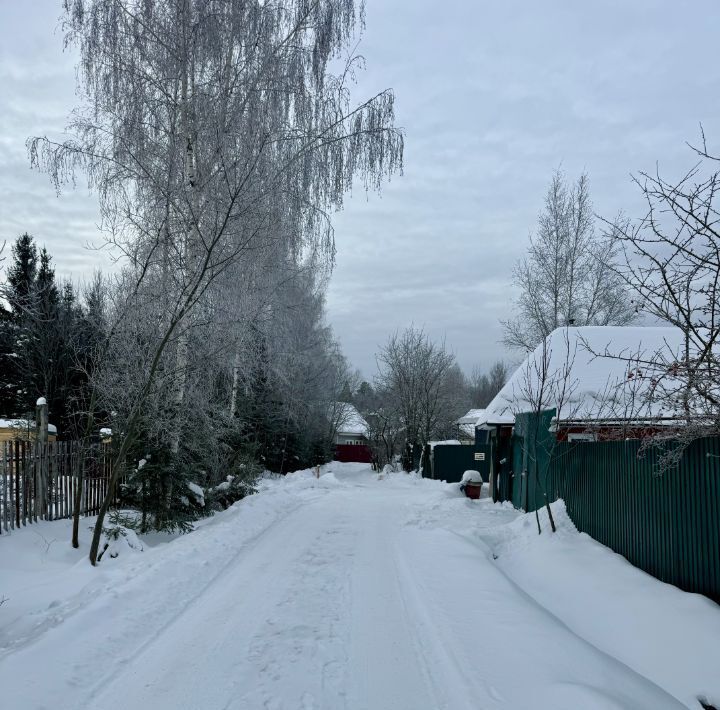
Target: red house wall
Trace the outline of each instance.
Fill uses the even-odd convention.
[[[336,444],[335,459],[340,462],[348,462],[371,463],[373,459],[370,447],[364,444],[357,445],[345,444]]]

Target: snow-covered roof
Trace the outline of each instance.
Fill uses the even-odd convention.
[[[679,329],[672,327],[635,327],[586,326],[557,328],[523,362],[477,420],[477,426],[514,423],[516,413],[556,408],[558,420],[593,420],[605,418],[627,417],[632,419],[657,417],[664,414],[646,398],[652,383],[649,378],[635,377],[632,359],[648,360],[661,353],[664,361],[670,361],[683,345],[683,335]]]
[[[475,423],[480,416],[485,412],[485,409],[470,409],[467,413],[458,419],[457,419],[455,423],[460,425],[464,424]]]
[[[368,436],[368,425],[366,421],[355,407],[351,403],[338,402],[338,415],[339,423],[337,433],[343,435],[351,435]]]
[[[484,413],[486,409],[470,409],[467,413],[455,421],[456,424],[461,432],[472,437],[474,434],[475,427],[478,420]]]
[[[23,419],[0,419],[0,429],[14,429],[35,431],[36,427],[35,421]],[[57,427],[52,424],[48,424],[48,433],[53,434],[57,434]]]

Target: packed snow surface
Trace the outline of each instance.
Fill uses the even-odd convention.
[[[507,505],[466,499],[455,486],[394,472],[381,479],[363,464],[330,464],[317,480],[311,470],[263,480],[259,491],[180,537],[147,536],[92,569],[86,560],[90,521],[83,520],[81,550],[68,546],[69,521],[42,523],[0,538],[0,627],[0,706],[14,710],[115,710],[119,708],[165,710],[436,710],[516,709],[589,710],[699,708],[698,695],[720,704],[719,654],[720,608],[707,600],[658,582],[573,528],[560,501],[554,506],[559,532],[552,536],[544,516],[539,537],[534,515],[522,515]]]

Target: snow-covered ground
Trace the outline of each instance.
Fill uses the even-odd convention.
[[[606,548],[574,530],[560,503],[555,505],[559,534],[537,536],[534,515],[522,516],[508,506],[464,499],[455,486],[394,473],[380,481],[364,464],[330,464],[318,481],[308,471],[262,482],[260,492],[200,525],[194,533],[174,539],[144,538],[142,552],[125,549],[93,570],[86,561],[88,529],[80,552],[69,549],[67,521],[39,524],[0,538],[0,605],[0,707],[15,710],[62,709],[245,710],[466,710],[482,708],[615,709],[700,707],[698,696],[720,705],[720,608],[702,597],[686,594],[645,575]]]

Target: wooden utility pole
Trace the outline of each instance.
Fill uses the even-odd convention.
[[[48,512],[48,419],[48,407],[46,398],[42,397],[37,400],[36,407],[36,438],[35,447],[36,451],[35,460],[36,508],[35,513],[37,518],[48,518]]]

